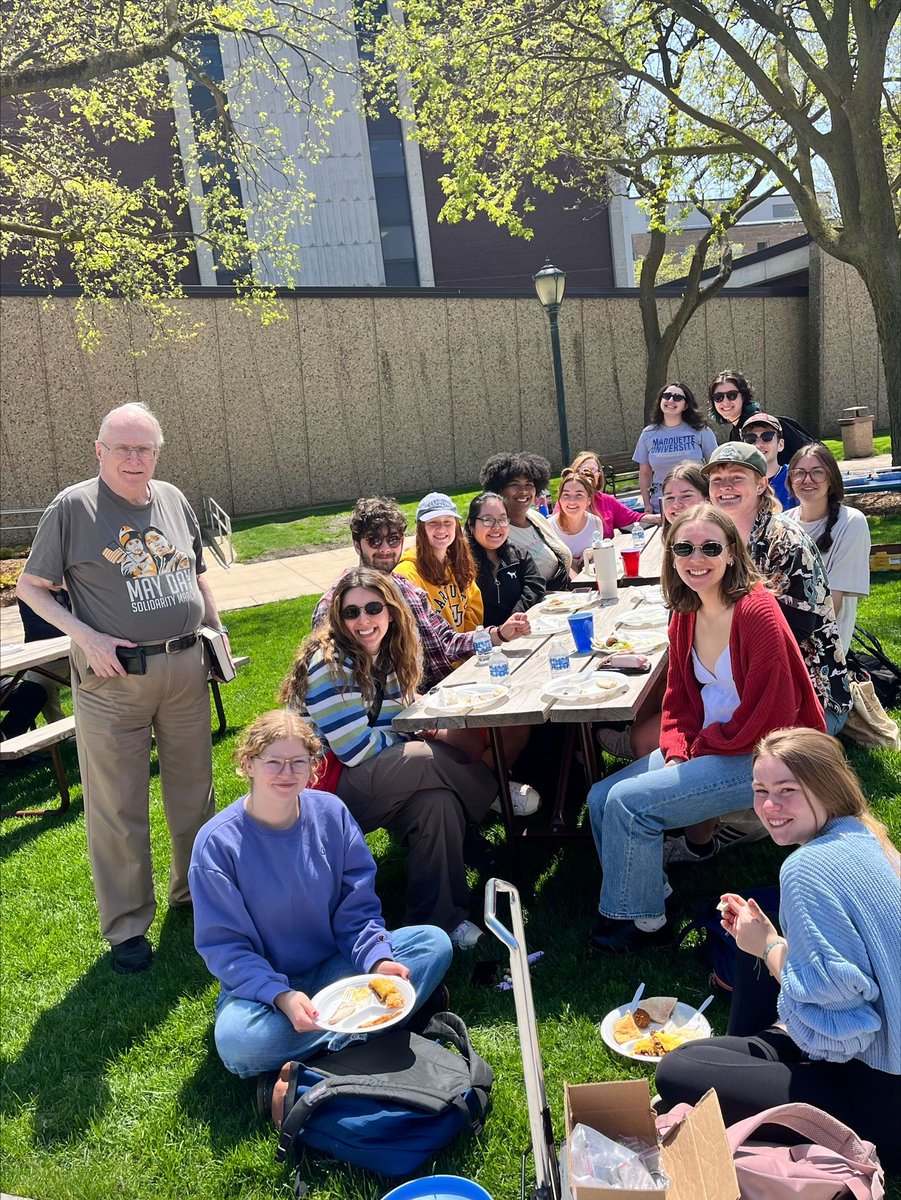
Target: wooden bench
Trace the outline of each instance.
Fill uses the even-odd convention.
[[[61,800],[59,808],[34,810],[20,810],[15,813],[16,817],[54,815],[63,813],[69,808],[70,800],[67,780],[59,749],[60,742],[75,737],[75,716],[69,716],[0,742],[0,761],[16,760],[30,754],[49,749],[53,768],[59,789]]]
[[[218,733],[224,733],[227,728],[227,721],[222,699],[219,682],[210,678],[209,683],[212,697],[218,720]],[[234,656],[232,660],[236,669],[239,670],[249,662],[249,656]]]
[[[619,454],[608,456],[603,463],[606,485],[615,497],[617,493],[616,486],[617,476],[638,476],[638,465],[627,451]]]

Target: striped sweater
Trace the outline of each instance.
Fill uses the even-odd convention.
[[[318,650],[310,662],[308,691],[305,699],[304,710],[319,736],[339,759],[348,767],[359,765],[388,747],[408,740],[410,735],[395,732],[391,727],[392,719],[405,708],[397,677],[393,671],[387,677],[381,709],[374,724],[370,725],[368,709],[359,690],[352,681],[350,659],[338,668],[341,678],[336,678]]]

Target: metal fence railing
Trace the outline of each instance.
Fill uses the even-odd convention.
[[[211,497],[205,497],[203,501],[204,518],[209,537],[210,545],[224,567],[229,568],[236,560],[232,536],[232,527],[230,515]]]
[[[7,547],[30,545],[44,509],[40,508],[0,510],[0,545]],[[17,523],[14,519],[34,516],[34,521],[21,521]]]

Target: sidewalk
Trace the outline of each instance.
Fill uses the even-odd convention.
[[[344,569],[357,563],[357,556],[352,546],[248,564],[237,563],[227,570],[209,550],[206,554],[207,575],[221,612],[227,612],[325,591]],[[17,605],[0,609],[0,644],[23,641],[23,635]],[[891,465],[891,455],[884,454],[869,458],[855,459],[841,464],[845,474],[861,474]],[[408,537],[404,545],[409,547],[414,539]]]

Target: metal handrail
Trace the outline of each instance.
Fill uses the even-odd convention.
[[[212,497],[204,497],[203,504],[205,521],[210,537],[210,545],[222,564],[226,569],[233,565],[236,559],[233,543],[231,517]],[[227,556],[223,551],[222,546],[217,542],[216,538],[221,538],[224,542],[227,549]]]
[[[17,531],[36,531],[45,508],[23,508],[19,509],[0,510],[0,537],[5,538],[7,534]],[[38,519],[31,523],[11,525],[7,524],[6,517],[20,517],[26,515],[36,515]]]

